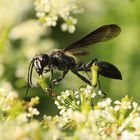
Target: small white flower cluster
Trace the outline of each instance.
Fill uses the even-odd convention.
[[[7,91],[1,88],[0,91],[0,110],[3,111],[9,111],[14,104],[14,100],[17,98],[17,94],[14,92],[8,92],[7,94]]]
[[[67,109],[72,108],[74,110],[80,110],[80,109],[83,103],[84,105],[85,101],[89,101],[94,98],[95,98],[96,94],[91,86],[88,85],[86,88],[80,88],[80,91],[75,91],[75,92],[71,90],[67,90],[64,92],[62,92],[60,96],[57,96],[57,100],[55,100],[55,104],[57,105],[57,108],[61,110],[60,113],[60,115],[64,114],[64,113]]]
[[[86,98],[95,98],[97,96],[97,92],[96,94],[95,89],[92,88],[94,87],[87,85],[87,87],[85,88],[80,88],[80,91],[84,94]],[[102,96],[99,94],[98,94],[98,95]]]
[[[140,107],[136,102],[132,102],[132,100],[128,98],[128,96],[124,97],[121,101],[117,101],[119,100],[113,102],[110,98],[102,99],[103,100],[97,102],[95,105],[93,101],[93,104],[89,104],[87,100],[87,99],[90,101],[95,99],[90,96],[93,92],[92,88],[89,85],[87,88],[83,88],[78,92],[77,90],[76,92],[68,90],[66,92],[62,92],[60,96],[58,96],[56,103],[57,107],[61,110],[60,117],[61,126],[63,129],[63,127],[76,130],[74,134],[74,136],[78,139],[85,139],[89,140],[94,138],[96,140],[107,140],[105,139],[112,140],[110,139],[119,140],[117,139],[124,140],[126,139],[131,140],[139,140],[140,138]],[[71,107],[71,104],[75,104],[78,108]],[[80,104],[76,105],[77,101],[76,99],[80,100]],[[80,99],[82,98],[85,97],[82,103]],[[63,108],[66,108],[63,111],[62,106],[62,102],[63,104]],[[87,102],[88,104],[85,103]]]
[[[17,116],[16,119],[18,123],[22,124],[28,122],[31,117],[32,119],[32,117],[40,114],[40,113],[36,108],[30,107],[29,107],[27,111],[28,112],[24,112]]]
[[[82,9],[80,4],[80,0],[36,0],[35,3],[36,16],[39,18],[39,22],[45,27],[49,27],[54,26],[52,27],[56,26],[57,23],[59,18],[63,20],[64,22],[61,26],[62,31],[67,31],[71,33],[73,33],[75,30],[75,26],[77,23],[77,19],[76,19],[70,14],[74,14],[82,12]]]
[[[18,124],[17,121],[5,121],[0,123],[0,134],[1,132],[0,139],[3,140],[1,139],[6,140],[16,140],[18,139],[23,140],[27,140],[31,139],[34,140],[36,139],[41,140],[41,132],[39,126],[40,125],[39,122],[34,120],[35,121],[33,121],[26,123],[25,123],[21,125]]]
[[[21,113],[21,115],[16,118],[18,119],[22,117],[24,118],[20,120],[25,120],[25,123],[27,119],[28,121],[28,119],[34,117],[32,116],[36,116],[40,114],[40,112],[36,109],[38,108],[33,107],[39,103],[39,97],[34,97],[33,99],[32,97],[29,103],[27,103],[26,107],[27,105],[26,109],[27,108],[25,112]]]
[[[78,109],[79,104],[80,104],[78,99],[79,95],[78,96],[78,92],[77,90],[74,94],[73,91],[69,90],[64,91],[66,92],[62,92],[60,96],[57,96],[57,100],[55,100],[55,104],[57,105],[57,108],[61,110],[60,113],[61,116],[68,108]]]
[[[34,115],[39,115],[39,112],[34,106],[39,103],[39,97],[32,98],[30,102],[21,102],[17,97],[17,95],[11,92],[7,93],[1,89],[0,92],[0,113],[1,111],[0,118],[0,133],[1,131],[0,139],[6,139],[4,140],[11,139],[40,139],[44,140],[49,139],[66,139],[73,140],[71,139],[90,140],[94,139],[97,140],[129,140],[140,140],[140,107],[138,103],[134,102],[126,96],[120,101],[118,100],[113,102],[110,98],[106,98],[99,101],[91,96],[94,92],[94,89],[88,85],[86,88],[83,88],[78,91],[67,90],[61,93],[61,95],[56,98],[55,103],[60,110],[60,115],[54,116],[55,117],[49,116],[45,116],[41,122],[38,121],[33,118]],[[8,104],[8,108],[4,106]]]
[[[18,98],[18,97],[17,93],[13,92],[9,92],[3,89],[0,89],[0,110],[1,114],[0,115],[0,119],[6,119],[4,120],[14,118],[18,121],[17,122],[23,123],[26,122],[31,118],[36,115],[39,115],[39,111],[37,109],[32,106],[34,106],[39,103],[39,99],[38,97],[32,98],[30,102],[29,103],[25,103],[23,104]]]
[[[121,99],[125,101],[119,101],[117,100],[113,103],[116,105],[115,108],[116,111],[120,109],[120,108],[127,109],[131,109],[132,105],[131,107],[131,101],[127,101],[128,97],[126,95],[126,98]],[[134,102],[133,104],[135,104]]]
[[[111,105],[112,100],[109,98],[107,98],[107,99],[97,103],[97,105],[101,107],[102,108],[104,108]]]

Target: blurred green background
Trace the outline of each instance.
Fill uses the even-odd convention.
[[[120,35],[116,38],[110,41],[94,45],[94,48],[92,45],[87,49],[92,53],[85,59],[84,57],[79,60],[87,62],[94,58],[98,58],[98,60],[103,60],[112,63],[118,67],[122,73],[123,79],[122,81],[116,80],[112,80],[107,78],[101,77],[101,81],[102,87],[107,94],[107,96],[112,98],[113,100],[122,98],[127,94],[131,97],[136,101],[140,103],[140,93],[139,95],[140,87],[140,45],[140,0],[104,0],[88,0],[83,3],[84,10],[82,13],[75,16],[78,20],[78,24],[76,26],[76,30],[74,34],[71,34],[67,32],[62,32],[59,26],[59,21],[57,26],[53,28],[45,29],[38,25],[37,20],[35,13],[33,1],[29,0],[14,0],[10,3],[9,0],[0,0],[0,87],[9,90],[14,90],[18,92],[21,98],[24,97],[25,92],[26,88],[25,87],[27,80],[27,72],[29,63],[33,57],[37,54],[44,53],[56,48],[63,48],[75,41],[81,38],[90,32],[99,27],[106,24],[117,24],[121,27],[122,31]],[[45,111],[49,114],[55,114],[56,110],[53,104],[53,100],[49,97],[45,95],[41,88],[30,89],[28,96],[28,98],[35,96],[41,96],[40,109]],[[78,89],[80,85],[84,85],[84,83],[71,73],[69,73],[66,77],[61,84],[57,85],[54,90],[58,93],[66,89]]]

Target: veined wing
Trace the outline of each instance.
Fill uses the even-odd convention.
[[[70,50],[79,48],[84,47],[88,45],[93,44],[100,42],[102,42],[110,40],[115,37],[119,35],[121,31],[121,29],[118,25],[114,24],[110,24],[112,25],[106,25],[102,26],[90,33],[86,36],[79,40],[73,43],[67,47],[62,50],[64,51],[68,51]]]

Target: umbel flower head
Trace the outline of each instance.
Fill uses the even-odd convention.
[[[140,138],[140,107],[137,103],[132,101],[133,100],[127,97],[129,96],[126,96],[119,101],[119,100],[113,102],[110,98],[106,98],[101,100],[97,102],[95,97],[94,97],[90,95],[95,94],[93,91],[92,87],[88,86],[84,88],[83,88],[78,91],[66,90],[67,91],[61,93],[61,95],[57,97],[55,103],[60,111],[61,129],[67,129],[75,131],[73,135],[78,139],[91,140],[94,138],[96,140],[101,140],[99,139],[106,140],[119,140],[117,139],[122,140],[128,139],[133,140],[139,140]]]
[[[132,101],[132,99],[126,96],[120,100],[114,101],[110,98],[103,98],[102,94],[105,94],[101,90],[97,90],[95,85],[98,85],[98,70],[95,64],[91,68],[91,76],[92,76],[91,80],[92,86],[88,86],[82,87],[77,91],[69,90],[64,91],[58,96],[54,97],[54,101],[56,105],[59,110],[59,114],[54,117],[50,116],[45,116],[41,124],[43,128],[47,128],[46,138],[51,138],[50,133],[56,134],[53,139],[68,139],[93,140],[91,139],[100,140],[124,140],[130,138],[130,140],[140,140],[140,107],[137,103]],[[45,91],[45,87],[48,87],[44,83],[43,76],[39,85]]]
[[[77,23],[77,19],[72,16],[74,14],[75,14],[79,13],[83,11],[80,4],[80,0],[36,0],[35,3],[36,16],[38,17],[40,23],[45,27],[52,27],[56,26],[59,19],[61,19],[63,22],[61,26],[62,31],[68,31],[69,33],[73,33],[75,30],[75,26]]]

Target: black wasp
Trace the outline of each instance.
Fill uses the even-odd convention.
[[[121,30],[119,26],[114,24],[110,24],[112,25],[104,25],[90,33],[88,35],[81,39],[73,43],[65,48],[61,50],[55,50],[50,53],[41,54],[37,56],[35,56],[31,61],[28,70],[28,82],[26,94],[27,94],[29,87],[34,87],[33,83],[32,82],[32,75],[33,67],[39,75],[41,75],[45,72],[51,72],[49,89],[47,90],[51,93],[53,86],[59,83],[65,76],[68,72],[69,70],[74,74],[76,75],[82,80],[88,84],[91,85],[90,79],[87,78],[79,73],[81,71],[86,72],[86,73],[91,70],[90,69],[93,63],[95,63],[98,67],[98,75],[102,75],[109,78],[116,79],[122,79],[121,72],[112,64],[107,62],[101,61],[97,61],[97,59],[94,59],[85,64],[83,62],[77,63],[75,60],[74,56],[82,55],[86,55],[86,52],[81,50],[79,51],[74,50],[80,48],[81,48],[91,44],[94,44],[99,42],[103,42],[111,39],[119,35],[119,34]],[[54,73],[54,69],[57,69],[63,72],[62,76],[55,79],[52,78]],[[70,54],[68,53],[72,54],[74,55],[68,55]]]

